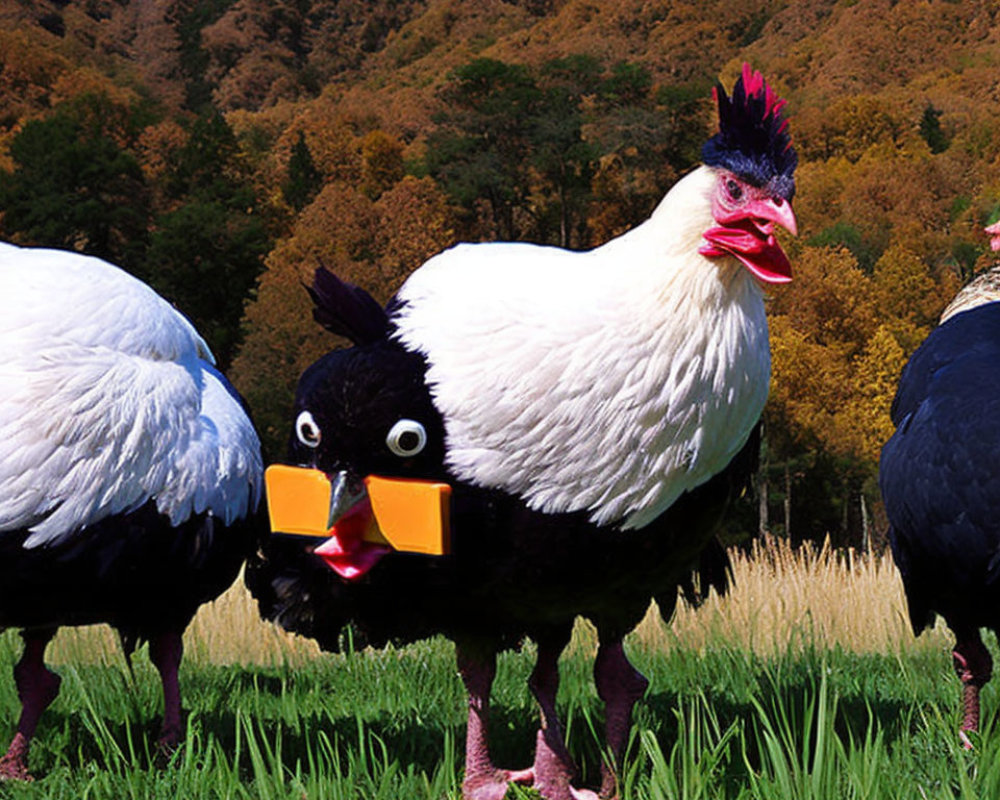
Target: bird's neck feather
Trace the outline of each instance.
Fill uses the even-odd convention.
[[[709,312],[743,302],[751,296],[763,297],[763,292],[758,283],[734,256],[707,257],[698,252],[704,242],[703,233],[716,224],[712,215],[712,193],[718,173],[712,167],[701,166],[679,180],[669,191],[646,221],[630,231],[598,248],[602,255],[616,264],[616,269],[629,274],[620,281],[629,284],[648,311],[648,301],[653,300],[660,311],[655,317],[665,315],[671,319],[680,311],[687,313]],[[614,257],[619,250],[623,253],[620,259]]]
[[[605,245],[605,249],[629,244],[632,248],[641,242],[644,248],[663,254],[696,251],[704,244],[703,235],[705,231],[716,224],[712,215],[712,193],[716,180],[716,169],[700,166],[682,178],[670,189],[645,222]]]

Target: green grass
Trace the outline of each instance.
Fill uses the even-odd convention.
[[[35,783],[0,785],[0,798],[294,798],[415,800],[459,797],[465,705],[449,642],[435,640],[404,649],[324,657],[293,667],[212,666],[193,659],[182,668],[182,688],[187,716],[187,740],[164,769],[154,753],[160,702],[157,678],[143,651],[137,656],[134,676],[120,663],[58,666],[64,679],[61,695],[44,717],[30,758]],[[625,798],[682,799],[1000,798],[1000,735],[993,723],[997,698],[988,686],[984,693],[986,728],[973,753],[963,750],[957,738],[958,683],[950,670],[948,654],[917,650],[897,655],[861,655],[841,650],[802,649],[769,658],[731,649],[653,651],[633,641],[630,655],[653,682],[646,699],[637,709],[623,793]],[[502,657],[494,698],[493,737],[497,762],[522,767],[530,761],[536,718],[526,682],[534,653],[531,648]],[[564,658],[560,706],[566,718],[571,752],[584,765],[583,782],[595,784],[600,758],[601,708],[590,678],[586,644]],[[11,734],[19,707],[9,671],[20,649],[16,636],[0,636],[0,710],[4,737]],[[533,798],[533,792],[513,788],[507,797]]]

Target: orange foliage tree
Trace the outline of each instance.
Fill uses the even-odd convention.
[[[315,269],[324,265],[342,278],[363,287],[384,304],[410,272],[432,254],[453,243],[455,218],[443,192],[429,179],[405,177],[373,202],[361,191],[342,183],[329,183],[299,217],[290,235],[279,242],[267,259],[267,269],[261,277],[255,300],[246,308],[245,341],[231,371],[234,382],[248,400],[265,441],[277,458],[283,451],[294,388],[301,371],[324,352],[347,343],[333,338],[313,321],[310,301],[303,285],[310,282]]]
[[[795,281],[775,294],[771,302],[772,390],[765,416],[768,445],[765,478],[776,482],[781,489],[770,496],[785,495],[784,531],[795,538],[809,538],[829,533],[842,543],[861,544],[850,535],[852,530],[871,537],[870,519],[879,506],[875,479],[880,448],[892,433],[889,410],[900,373],[907,357],[931,329],[956,288],[955,275],[947,270],[935,276],[926,262],[902,245],[892,245],[868,274],[846,248],[803,247],[795,260]],[[798,492],[799,499],[786,496]]]

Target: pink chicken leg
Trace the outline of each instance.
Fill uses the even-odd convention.
[[[963,685],[963,719],[960,731],[960,736],[965,747],[972,750],[973,745],[967,733],[978,731],[980,719],[980,704],[979,697],[980,689],[990,680],[992,672],[992,660],[989,652],[983,644],[977,628],[970,631],[958,634],[953,656],[954,668]]]
[[[489,698],[496,671],[496,647],[463,642],[455,644],[458,667],[468,695],[469,710],[466,737],[465,773],[462,788],[464,800],[503,800],[510,782],[529,783],[533,780],[532,770],[514,771],[500,769],[493,765],[489,752],[488,741]]]
[[[0,780],[33,780],[28,768],[28,756],[30,743],[42,714],[58,694],[61,678],[46,668],[44,661],[45,649],[57,630],[53,628],[21,632],[25,647],[21,658],[13,671],[22,708],[16,732],[7,752],[0,760]]]
[[[541,725],[537,735],[533,786],[547,800],[598,800],[597,795],[588,790],[576,789],[570,785],[576,770],[565,744],[563,728],[556,711],[556,699],[559,683],[558,659],[569,640],[571,628],[564,628],[538,638],[538,653],[535,667],[530,678],[529,685],[540,707]]]

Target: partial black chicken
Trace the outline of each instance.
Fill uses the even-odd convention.
[[[312,289],[318,321],[356,343],[352,349],[330,353],[306,370],[299,383],[288,462],[330,483],[330,526],[316,548],[296,537],[273,536],[246,575],[264,616],[335,649],[343,627],[350,623],[373,644],[444,634],[455,641],[459,668],[470,698],[463,795],[474,800],[502,798],[511,780],[530,784],[549,800],[597,796],[570,786],[574,774],[555,707],[559,659],[578,615],[594,621],[600,640],[593,673],[606,707],[606,736],[614,767],[604,767],[600,795],[613,797],[633,706],[648,684],[626,659],[622,643],[655,598],[668,619],[693,570],[721,591],[725,585],[725,556],[712,537],[729,503],[748,483],[758,445],[758,422],[768,389],[769,352],[761,283],[790,280],[789,264],[774,236],[775,223],[795,230],[791,206],[795,160],[778,100],[759,74],[745,68],[730,97],[717,87],[721,131],[705,145],[705,164],[677,183],[646,224],[587,253],[505,243],[456,246],[415,271],[385,311],[363,292],[320,269]],[[529,636],[539,647],[530,683],[543,715],[532,768],[513,773],[493,766],[487,747],[488,704],[497,653]],[[383,527],[371,475],[450,485],[450,542],[444,555],[400,552],[372,533],[372,514]]]
[[[963,715],[960,734],[967,747],[972,747],[968,733],[978,731],[980,720],[980,689],[992,676],[992,659],[980,635],[981,627],[1000,632],[1000,430],[996,424],[1000,401],[1000,268],[994,268],[965,287],[945,310],[941,322],[914,353],[902,373],[890,413],[896,430],[880,452],[879,481],[890,525],[889,535],[893,556],[901,574],[913,630],[918,635],[941,615],[955,636],[954,668],[963,686]],[[987,228],[993,250],[1000,250],[1000,224]]]

